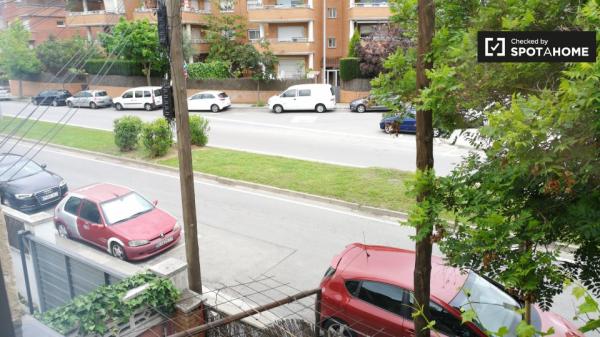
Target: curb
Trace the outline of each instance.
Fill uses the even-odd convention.
[[[407,219],[408,214],[404,212],[396,211],[364,205],[328,197],[320,196],[286,189],[255,183],[218,176],[194,171],[194,177],[198,179],[210,180],[223,185],[236,186],[288,196],[319,202],[346,208],[354,211],[358,211],[377,216],[385,216],[399,219],[403,221]],[[178,169],[173,167],[134,159],[121,157],[102,153],[79,149],[61,145],[52,144],[48,144],[47,147],[93,156],[105,158],[114,161],[122,162],[154,169],[166,170],[178,173]],[[23,142],[34,143],[34,140],[24,138]]]

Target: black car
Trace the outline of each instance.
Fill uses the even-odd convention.
[[[389,108],[381,104],[377,103],[372,95],[366,97],[355,100],[350,103],[349,107],[352,112],[358,112],[360,113],[368,111],[389,111]]]
[[[68,90],[64,90],[48,90],[40,92],[37,96],[32,97],[32,103],[36,105],[51,105],[53,106],[66,105],[66,99],[72,96]]]
[[[2,204],[21,211],[33,211],[54,204],[62,199],[68,190],[67,185],[63,178],[56,174],[46,170],[45,165],[40,165],[33,161],[20,155],[8,154],[0,154],[0,195]]]

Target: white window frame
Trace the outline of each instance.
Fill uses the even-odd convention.
[[[233,0],[220,0],[219,3],[219,8],[221,12],[234,12],[235,4]]]
[[[333,49],[337,47],[336,37],[328,37],[328,41],[327,45],[329,49]]]
[[[260,30],[261,29],[255,28],[251,29],[248,29],[248,39],[251,41],[257,41],[261,39]],[[252,33],[250,32],[257,33],[258,37],[256,38],[252,38],[250,33]]]
[[[337,8],[335,7],[331,7],[333,8],[327,8],[327,18],[329,19],[333,19],[337,18]]]
[[[64,20],[58,20],[56,21],[57,27],[66,27],[65,22]]]

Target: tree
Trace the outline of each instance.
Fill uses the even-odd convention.
[[[48,40],[42,43],[35,48],[36,55],[41,62],[45,71],[58,75],[65,74],[71,69],[77,70],[78,69],[83,68],[83,63],[75,63],[78,61],[75,56],[83,50],[86,50],[86,56],[91,59],[98,57],[100,53],[97,49],[95,45],[89,43],[84,39],[80,37],[75,37],[71,39],[63,40],[59,40],[52,36],[50,36]],[[98,52],[96,53],[91,52],[90,49],[94,49]]]
[[[372,78],[376,76],[384,70],[383,64],[386,58],[393,53],[400,47],[407,48],[411,42],[402,36],[402,32],[398,29],[393,28],[388,25],[380,26],[373,32],[364,38],[355,45],[354,50],[355,54],[360,60],[360,68],[362,76],[368,78]]]
[[[6,74],[11,79],[15,79],[19,80],[19,96],[22,96],[22,80],[29,75],[38,74],[41,69],[41,63],[37,58],[33,49],[29,48],[29,43],[31,36],[30,32],[25,28],[20,20],[16,20],[10,24],[8,28],[0,32],[0,70]]]
[[[348,47],[348,52],[347,57],[357,57],[356,51],[356,47],[360,44],[360,35],[358,30],[355,30],[349,42]]]
[[[152,71],[156,71],[160,72],[165,71],[168,63],[166,53],[159,44],[157,26],[149,23],[148,20],[127,21],[122,17],[110,34],[104,34],[100,35],[100,40],[106,51],[124,59],[140,62],[142,64],[143,72],[146,77],[148,85],[151,85],[151,75]]]

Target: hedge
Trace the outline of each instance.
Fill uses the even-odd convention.
[[[211,61],[213,62],[195,63],[189,64],[187,69],[188,75],[190,79],[222,79],[231,77],[229,70],[229,65],[227,62],[219,61]]]
[[[130,76],[143,76],[142,67],[140,64],[134,61],[124,60],[91,59],[93,60],[87,60],[84,66],[85,71],[89,74],[100,74]]]
[[[339,67],[340,69],[340,78],[344,81],[348,81],[357,78],[361,78],[361,73],[359,63],[359,59],[355,57],[348,57],[346,58],[341,58]]]

